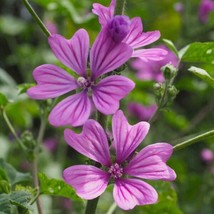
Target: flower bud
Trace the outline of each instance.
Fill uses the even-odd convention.
[[[128,17],[123,15],[117,15],[112,18],[109,23],[109,31],[110,35],[112,38],[116,43],[120,43],[128,34],[130,30],[130,21]]]
[[[169,86],[168,88],[168,92],[169,98],[170,100],[174,100],[177,95],[179,92],[176,88],[176,87],[172,85],[173,86]]]
[[[174,78],[177,72],[177,68],[175,67],[170,63],[168,64],[167,64],[161,68],[161,69],[166,80],[169,80],[173,78],[173,76]]]

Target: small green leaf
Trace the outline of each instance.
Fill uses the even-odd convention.
[[[64,197],[69,198],[76,201],[82,201],[76,194],[74,189],[63,181],[64,180],[60,180],[47,177],[45,174],[41,173],[39,174],[40,186],[40,193],[43,194],[51,195],[60,196]]]
[[[163,39],[163,41],[167,46],[169,49],[173,51],[176,55],[177,56],[179,56],[177,48],[175,46],[172,41],[167,39]]]
[[[205,63],[210,63],[214,64],[214,42],[196,42],[190,44],[179,51],[179,56],[180,56],[182,61],[188,62]]]
[[[0,180],[0,194],[3,193],[7,193],[8,194],[9,193],[11,188],[10,183],[6,180]]]
[[[31,180],[31,177],[29,173],[23,173],[19,172],[11,165],[7,163],[2,159],[0,159],[0,169],[2,169],[5,173],[6,177],[7,175],[8,180],[12,186],[18,183],[29,181]]]
[[[193,73],[197,76],[205,81],[210,85],[213,87],[214,87],[214,78],[213,78],[203,69],[193,66],[191,66],[188,70]]]
[[[10,200],[11,204],[24,208],[29,210],[33,210],[31,205],[29,203],[31,200],[33,196],[33,195],[28,192],[24,191],[15,191],[10,194]]]
[[[10,211],[11,206],[10,202],[9,198],[10,199],[8,194],[0,194],[0,214],[8,214],[12,213]]]
[[[6,96],[0,92],[0,107],[5,107],[9,102]]]

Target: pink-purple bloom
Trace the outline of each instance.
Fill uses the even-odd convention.
[[[153,104],[154,105],[145,106],[139,103],[132,102],[128,104],[128,112],[140,121],[148,121],[154,114],[157,109],[157,105]]]
[[[173,181],[176,177],[175,171],[165,164],[173,152],[173,148],[170,144],[164,143],[158,143],[147,146],[135,155],[136,149],[148,133],[149,129],[149,123],[145,122],[140,122],[132,126],[128,122],[122,111],[118,110],[113,116],[112,124],[113,142],[113,147],[115,151],[115,157],[111,157],[109,147],[108,140],[105,132],[99,123],[94,120],[89,120],[84,124],[82,133],[77,134],[69,129],[65,130],[64,134],[66,142],[74,149],[85,156],[101,164],[100,168],[90,165],[79,165],[71,166],[64,170],[63,175],[64,180],[76,190],[77,195],[87,200],[93,199],[101,195],[106,189],[110,181],[114,182],[113,196],[116,203],[119,207],[125,210],[131,209],[138,205],[152,204],[157,202],[158,195],[155,189],[141,179]]]
[[[202,160],[208,163],[212,162],[214,159],[214,153],[212,152],[213,151],[207,148],[203,149],[201,152],[201,156]]]
[[[137,59],[133,61],[131,65],[133,69],[137,70],[136,77],[142,80],[153,80],[159,82],[163,82],[164,80],[163,72],[161,71],[161,67],[169,63],[176,67],[178,66],[179,60],[177,56],[170,50],[164,45],[158,45],[157,48],[162,49],[168,52],[168,54],[161,60],[153,62],[149,61],[144,61],[140,59]]]
[[[199,18],[202,23],[206,23],[208,21],[208,17],[211,12],[214,11],[214,1],[210,0],[202,0],[199,7]]]
[[[160,32],[158,31],[143,32],[143,26],[140,17],[135,17],[130,20],[127,16],[122,15],[118,15],[114,16],[115,8],[116,4],[116,0],[112,0],[108,8],[98,3],[94,3],[92,12],[98,16],[99,22],[101,24],[102,28],[107,26],[111,29],[114,28],[116,33],[111,35],[115,41],[120,41],[130,46],[133,50],[132,57],[140,58],[145,61],[151,60],[156,61],[161,60],[167,53],[165,50],[157,48],[139,49],[154,42],[160,38]],[[118,40],[117,37],[119,35],[120,39]]]
[[[115,42],[109,34],[109,28],[108,27],[102,29],[95,41],[89,53],[89,37],[87,31],[81,29],[76,32],[69,41],[60,35],[56,34],[51,35],[48,39],[50,47],[55,55],[63,64],[76,73],[76,79],[60,67],[50,64],[45,64],[38,67],[33,71],[33,76],[37,83],[37,85],[28,89],[28,95],[35,99],[42,99],[54,98],[78,89],[77,93],[69,96],[60,102],[54,107],[49,116],[49,122],[55,126],[65,126],[63,125],[80,126],[89,118],[93,103],[97,110],[107,115],[115,113],[119,106],[119,101],[127,95],[135,86],[134,82],[123,76],[114,75],[105,77],[101,79],[102,75],[114,70],[124,64],[131,56],[133,51],[127,44],[119,42]],[[89,60],[90,68],[87,67],[88,61],[88,56],[90,56]]]

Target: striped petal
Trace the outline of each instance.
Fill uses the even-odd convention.
[[[62,101],[60,102],[54,107],[49,116],[49,122],[54,126],[66,126],[64,125],[78,126],[83,125],[89,117],[90,116],[91,108],[91,102],[87,94],[87,91],[82,91],[82,92],[68,97]]]
[[[89,120],[83,125],[83,129],[82,133],[78,134],[67,128],[64,132],[64,137],[67,143],[74,149],[85,156],[106,166],[108,166],[111,164],[109,148],[108,141],[105,132],[100,124],[94,120]]]
[[[62,69],[54,65],[49,64],[45,64],[36,68],[33,72],[33,76],[37,83],[37,85],[33,87],[29,88],[27,92],[29,96],[35,99],[43,99],[54,98],[64,94],[77,88],[78,86],[75,79],[65,71]]]
[[[127,78],[123,76],[118,76],[114,75],[116,76],[110,76],[105,78],[98,83],[98,85],[92,87],[92,98],[95,105],[98,110],[104,114],[109,115],[115,113],[117,109],[118,111],[119,105],[119,101],[127,95],[133,89],[135,85],[134,82]]]
[[[116,151],[116,160],[119,164],[126,160],[135,150],[137,147],[143,140],[147,134],[150,126],[149,123],[145,122],[140,122],[135,125],[131,126],[128,122],[121,109],[114,114],[112,122],[112,127],[114,142],[115,147]]]
[[[148,146],[142,149],[129,163],[124,170],[124,172],[132,176],[139,177],[144,179],[159,180],[159,179],[164,180],[170,181],[175,180],[176,176],[175,172],[171,168],[166,165],[166,162],[172,154],[173,150],[173,148],[170,144],[164,143],[157,143]]]
[[[73,36],[70,40],[65,39],[63,36],[56,34],[51,35],[48,39],[50,47],[57,58],[65,65],[74,71],[81,76],[87,77],[86,76],[86,69],[88,56],[89,46],[89,39],[88,32],[83,29],[79,29]]]
[[[87,165],[75,165],[77,166],[72,166],[65,169],[63,173],[63,177],[66,183],[70,185],[75,189],[78,196],[84,199],[89,200],[93,199],[99,196],[104,192],[107,187],[109,179],[109,174],[100,169],[93,166]]]
[[[153,204],[157,202],[158,196],[156,190],[151,186],[143,181],[136,179],[117,179],[115,183],[114,189],[113,192],[113,196],[116,203],[121,209],[128,210],[133,209],[136,205],[140,205]]]

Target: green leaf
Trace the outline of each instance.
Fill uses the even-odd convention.
[[[5,107],[9,102],[6,96],[0,92],[0,107]]]
[[[33,196],[29,192],[23,191],[15,191],[10,194],[10,200],[11,204],[24,208],[29,210],[33,210],[31,205],[29,204]]]
[[[214,64],[214,42],[194,42],[196,43],[191,43],[191,44],[185,47],[181,50],[179,51],[179,55],[182,61],[188,62],[205,63],[210,63]]]
[[[9,198],[10,199],[8,194],[0,194],[0,214],[8,214],[12,213],[10,211],[11,206],[10,202]]]
[[[11,188],[10,183],[6,180],[2,180],[4,179],[0,180],[0,194],[3,193],[7,193],[8,194],[9,193]]]
[[[172,41],[167,39],[163,39],[163,41],[167,46],[169,49],[173,51],[176,55],[177,56],[179,56],[177,48],[175,46]]]
[[[214,78],[213,78],[203,69],[193,66],[191,66],[188,70],[193,73],[200,78],[207,82],[210,86],[214,87]]]
[[[69,198],[75,201],[82,201],[76,194],[74,189],[63,181],[64,180],[60,180],[47,177],[45,174],[41,173],[39,174],[40,188],[40,193],[43,194],[58,196],[60,196],[64,197]]]
[[[7,163],[2,159],[0,159],[0,169],[2,169],[5,173],[8,179],[8,180],[12,186],[18,183],[29,181],[31,180],[31,177],[29,173],[23,173],[19,172],[11,165]]]

